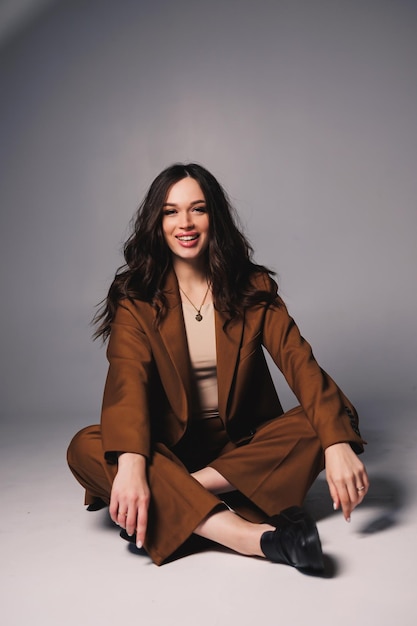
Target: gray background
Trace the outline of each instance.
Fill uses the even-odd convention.
[[[417,556],[416,376],[417,362],[416,228],[417,224],[417,0],[173,0],[48,0],[0,0],[0,152],[1,352],[0,487],[3,516],[0,525],[0,605],[4,624],[56,626],[130,624],[200,626],[252,626],[259,623],[322,626],[416,626],[415,567]],[[122,259],[119,251],[131,217],[150,182],[162,168],[176,160],[196,160],[211,169],[230,191],[259,260],[277,269],[282,294],[320,361],[357,405],[368,446],[364,456],[372,488],[348,525],[332,507],[324,475],[319,476],[305,503],[317,521],[330,580],[306,577],[290,568],[231,553],[215,546],[158,568],[142,553],[135,553],[121,540],[106,511],[85,513],[82,491],[66,467],[65,450],[72,435],[82,426],[98,420],[106,369],[105,350],[90,341],[89,321]],[[293,401],[277,375],[287,407]]]
[[[122,261],[120,250],[130,219],[152,179],[163,167],[177,160],[198,161],[210,169],[226,187],[238,209],[259,261],[276,269],[283,296],[319,360],[359,406],[365,426],[406,406],[414,406],[417,390],[416,274],[417,176],[417,3],[410,0],[215,0],[141,1],[79,0],[44,2],[3,2],[0,7],[1,292],[2,296],[1,413],[11,418],[98,419],[106,368],[105,351],[90,341],[90,321],[96,303],[104,297],[115,270]]]

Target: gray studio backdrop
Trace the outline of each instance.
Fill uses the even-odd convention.
[[[329,371],[363,411],[368,424],[385,412],[395,417],[402,405],[413,406],[417,395],[416,199],[417,195],[417,2],[410,0],[79,0],[14,2],[0,4],[1,311],[1,419],[48,416],[60,419],[85,416],[85,423],[98,420],[106,367],[104,350],[91,342],[89,322],[97,302],[103,298],[116,268],[122,261],[120,249],[130,219],[151,180],[163,167],[177,160],[198,161],[213,171],[230,193],[257,254],[255,259],[276,269],[283,296],[323,367]]]

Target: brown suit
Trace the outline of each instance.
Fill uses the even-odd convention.
[[[246,311],[244,319],[234,320],[224,327],[226,319],[220,311],[215,312],[219,411],[220,421],[190,426],[192,407],[192,377],[180,297],[175,274],[171,271],[166,284],[168,312],[159,327],[155,327],[155,311],[149,304],[139,301],[121,303],[113,324],[107,353],[110,365],[104,395],[101,427],[89,427],[77,435],[70,446],[69,460],[72,471],[87,490],[87,502],[97,497],[108,499],[116,469],[114,465],[118,452],[136,452],[148,457],[152,501],[146,547],[155,562],[160,564],[187,538],[202,519],[219,504],[219,500],[204,490],[188,473],[181,461],[192,471],[198,465],[187,453],[198,447],[201,451],[201,467],[209,463],[227,478],[234,486],[269,516],[292,504],[301,504],[306,492],[323,466],[323,450],[334,443],[348,441],[359,453],[363,443],[359,433],[356,411],[333,381],[318,365],[307,342],[303,339],[283,303],[268,307],[260,305]],[[282,372],[302,405],[284,415],[263,354],[263,345]],[[256,278],[260,289],[276,290],[276,284],[264,275]],[[87,470],[87,457],[94,458],[94,469]],[[199,431],[200,444],[194,436]]]

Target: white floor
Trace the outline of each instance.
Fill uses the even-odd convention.
[[[327,563],[327,578],[307,577],[291,568],[237,555],[215,547],[160,567],[153,565],[145,554],[138,553],[118,537],[118,530],[109,522],[107,510],[91,513],[84,511],[81,490],[66,467],[65,452],[71,436],[87,422],[71,418],[53,423],[37,420],[3,420],[0,443],[2,511],[1,520],[0,601],[1,623],[7,626],[38,624],[45,626],[139,624],[144,625],[181,624],[185,626],[276,624],[335,626],[353,625],[382,626],[415,626],[417,619],[415,574],[417,559],[416,447],[417,423],[415,411],[404,411],[392,418],[388,413],[375,425],[365,425],[363,430],[370,443],[365,457],[372,482],[367,501],[354,513],[351,524],[345,524],[340,514],[332,511],[324,480],[321,476],[308,497],[307,505],[317,520]]]

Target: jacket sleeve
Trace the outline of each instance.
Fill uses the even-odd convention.
[[[282,373],[318,435],[324,449],[335,443],[346,442],[350,443],[355,452],[359,453],[363,451],[364,441],[360,435],[356,410],[333,380],[319,365],[315,359],[310,345],[301,335],[297,325],[289,314],[285,305],[281,298],[277,296],[275,304],[269,306],[265,314],[263,344]],[[278,286],[272,281],[272,289],[276,290]]]
[[[134,452],[150,457],[150,424],[148,396],[149,392],[149,384],[153,363],[152,353],[148,339],[136,316],[132,311],[132,305],[125,300],[118,308],[112,325],[107,352],[109,366],[104,393],[101,420],[103,447],[106,460],[111,463],[115,462],[119,452]]]

